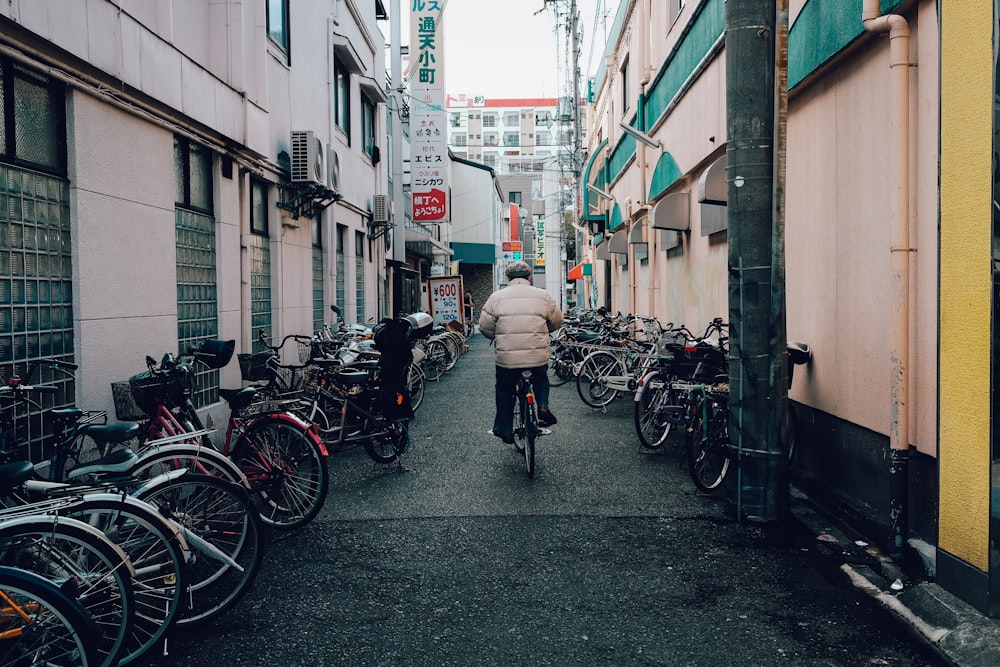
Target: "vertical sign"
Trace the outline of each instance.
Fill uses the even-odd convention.
[[[447,122],[445,108],[442,18],[444,1],[438,0],[411,0],[411,25],[410,46],[412,75],[411,82],[411,160],[412,219],[419,222],[446,222],[449,218],[447,198],[448,187],[447,166]]]
[[[535,262],[536,266],[545,266],[545,222],[543,218],[538,218],[535,223],[535,245],[536,249]]]
[[[441,325],[454,321],[464,324],[464,316],[463,301],[464,297],[463,286],[463,280],[461,276],[436,277],[428,278],[428,289],[430,296],[430,313],[434,322]]]

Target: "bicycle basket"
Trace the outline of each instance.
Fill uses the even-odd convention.
[[[270,377],[271,373],[267,365],[267,361],[275,355],[269,351],[263,352],[237,354],[241,372],[243,381],[267,381]]]
[[[141,421],[147,416],[137,404],[133,396],[130,382],[126,381],[111,383],[116,418],[121,421]]]
[[[144,414],[152,416],[156,411],[158,405],[162,404],[169,409],[176,408],[183,404],[195,381],[195,376],[193,370],[186,366],[179,366],[166,375],[155,375],[147,371],[131,377],[129,380],[132,396],[136,404]]]

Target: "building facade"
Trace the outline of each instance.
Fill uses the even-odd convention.
[[[944,586],[993,615],[1000,613],[999,470],[993,425],[994,266],[995,91],[997,19],[992,2],[872,1],[853,3],[790,0],[784,236],[787,339],[809,342],[814,356],[790,392],[799,421],[793,479],[827,506],[850,519],[888,548],[922,555],[925,568]],[[732,140],[727,120],[726,3],[721,0],[624,0],[619,6],[602,65],[591,82],[589,154],[583,172],[584,255],[573,276],[590,305],[651,315],[696,329],[729,312],[728,226],[739,223],[729,200],[740,179],[725,167]],[[906,545],[893,544],[894,505],[901,502]],[[903,467],[904,490],[891,489],[890,468]]]
[[[188,343],[210,337],[235,338],[240,352],[252,350],[261,333],[278,342],[284,335],[310,333],[332,317],[329,307],[336,303],[350,322],[372,321],[386,309],[385,245],[372,237],[373,203],[386,189],[384,40],[376,21],[386,16],[380,0],[334,0],[304,3],[276,0],[208,3],[35,0],[5,3],[0,9],[0,69],[4,78],[6,128],[2,144],[3,234],[2,372],[6,377],[37,357],[54,357],[78,362],[81,370],[58,401],[113,411],[111,385],[145,369],[144,356],[183,351]],[[199,384],[198,405],[217,407],[216,387],[239,385],[236,362],[221,371],[206,373]]]

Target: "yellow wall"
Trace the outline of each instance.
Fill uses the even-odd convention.
[[[946,0],[940,4],[941,45],[940,328],[940,391],[939,424],[940,518],[939,547],[985,571],[988,567],[990,464],[990,378],[989,374],[991,303],[992,107],[993,99],[992,22],[983,19],[993,15],[992,0]]]

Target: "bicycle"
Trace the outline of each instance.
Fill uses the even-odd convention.
[[[550,433],[547,429],[540,427],[538,417],[533,387],[531,383],[532,370],[522,370],[515,383],[514,396],[515,396],[513,426],[514,444],[516,449],[523,454],[528,478],[534,478],[535,467],[536,441],[538,437]]]
[[[101,664],[96,645],[96,634],[91,620],[84,609],[64,590],[40,575],[13,567],[0,567],[0,665],[62,665],[68,667],[90,667]]]
[[[290,412],[261,404],[255,413],[249,410],[257,402],[257,388],[247,387],[242,389],[219,389],[219,396],[229,404],[230,414],[220,452],[234,462],[248,482],[254,505],[264,523],[277,530],[292,530],[304,526],[319,513],[328,493],[329,473],[327,463],[328,451],[314,427]],[[214,355],[206,359],[202,351],[207,345],[210,350],[219,347],[220,341],[210,339],[192,347],[177,361],[167,354],[157,369],[154,359],[147,357],[147,372],[130,378],[133,400],[147,417],[142,432],[147,439],[206,432],[191,398],[193,375],[191,365],[195,359],[215,368],[224,367],[231,357],[232,341],[224,342],[230,354]],[[214,446],[206,435],[200,435],[199,439],[207,447]],[[195,467],[196,472],[211,472]]]

